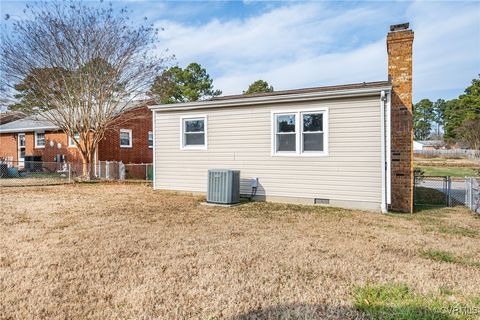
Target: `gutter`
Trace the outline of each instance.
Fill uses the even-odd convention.
[[[275,96],[265,96],[245,98],[239,98],[228,100],[216,100],[182,103],[166,105],[155,105],[149,106],[149,109],[160,112],[164,112],[182,110],[190,110],[210,108],[230,107],[235,106],[247,106],[291,102],[297,102],[315,100],[330,99],[346,97],[354,97],[363,96],[380,95],[382,91],[390,91],[392,86],[381,86],[383,87],[357,89],[337,90],[318,92],[310,93],[290,94]]]
[[[43,130],[61,130],[57,127],[53,127],[49,126],[51,127],[44,127],[28,128],[24,128],[6,129],[1,129],[0,127],[0,133],[14,133],[33,132]]]

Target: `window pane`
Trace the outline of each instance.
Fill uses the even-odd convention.
[[[70,147],[71,146],[75,146],[75,143],[73,139],[69,136],[68,139]],[[80,135],[77,131],[75,134],[74,132],[74,136],[78,143],[79,141],[80,143]]]
[[[277,151],[296,151],[296,135],[294,134],[277,134]]]
[[[191,145],[204,145],[204,133],[188,133],[186,134],[185,135],[185,144],[186,146]]]
[[[295,132],[295,115],[281,115],[277,116],[277,128],[278,132],[286,133],[287,132]]]
[[[129,146],[130,144],[130,136],[128,132],[120,132],[120,144],[123,146]]]
[[[185,132],[203,132],[204,130],[204,120],[186,120],[185,123]]]
[[[150,132],[148,134],[148,145],[149,147],[153,146],[153,134],[154,133]]]
[[[315,114],[304,114],[303,117],[303,130],[304,132],[315,131],[323,131],[323,114],[319,113]]]
[[[37,141],[37,146],[44,146],[45,144],[45,133],[37,133],[36,136],[37,140],[36,143]]]
[[[303,136],[303,150],[306,151],[323,151],[323,133],[304,133]]]

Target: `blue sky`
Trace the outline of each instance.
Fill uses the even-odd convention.
[[[387,63],[385,38],[389,25],[408,21],[415,32],[413,92],[415,101],[424,98],[436,99],[441,98],[450,99],[458,96],[480,72],[480,1],[465,2],[429,1],[374,2],[360,1],[329,2],[325,1],[307,2],[284,2],[226,1],[204,2],[130,0],[126,1],[113,1],[116,8],[126,6],[133,11],[132,16],[140,21],[144,17],[164,30],[159,35],[158,51],[175,54],[176,58],[172,63],[182,66],[194,61],[205,67],[214,80],[214,85],[225,94],[241,93],[252,82],[258,79],[265,79],[274,86],[276,90],[387,79]],[[9,13],[16,19],[21,18],[24,1],[1,1],[2,14]],[[98,1],[91,1],[92,5],[97,5]]]

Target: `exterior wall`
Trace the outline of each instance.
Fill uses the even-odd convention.
[[[17,161],[18,154],[17,153],[17,142],[16,135],[14,134],[0,134],[0,157],[13,157],[13,161]]]
[[[25,155],[28,156],[33,155],[38,156],[42,156],[42,161],[47,162],[53,162],[56,155],[65,155],[68,162],[74,162],[81,161],[81,156],[76,147],[68,147],[68,142],[67,135],[62,132],[51,132],[46,131],[45,136],[46,142],[44,148],[35,148],[34,132],[25,132]],[[18,161],[18,146],[17,133],[6,133],[4,134],[0,134],[0,157],[13,157],[13,161]],[[53,142],[53,146],[51,146],[51,141]]]
[[[250,179],[256,176],[259,180],[257,196],[261,199],[278,201],[282,199],[289,202],[314,203],[314,198],[330,199],[330,205],[367,209],[380,210],[382,195],[382,164],[380,95],[370,97],[330,100],[303,103],[209,109],[190,111],[168,111],[156,112],[155,121],[155,188],[194,192],[206,192],[207,184],[207,170],[214,168],[241,169],[241,194],[251,194]],[[303,109],[311,109],[326,107],[329,113],[328,156],[272,156],[272,111],[294,111]],[[207,115],[207,132],[208,150],[180,150],[181,116],[198,116]]]
[[[391,183],[392,201],[390,209],[395,211],[406,212],[413,212],[413,126],[412,103],[412,61],[413,31],[409,30],[403,30],[390,32],[387,37],[388,65],[388,73],[392,86],[391,109],[391,174]]]
[[[98,160],[103,161],[121,161],[124,163],[152,163],[153,159],[153,149],[148,147],[148,132],[152,130],[152,113],[147,107],[143,107],[130,112],[127,112],[119,119],[117,124],[105,136],[99,143]],[[128,148],[120,147],[120,129],[132,129],[132,147]]]

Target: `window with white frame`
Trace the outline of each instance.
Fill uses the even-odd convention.
[[[302,137],[301,135],[302,143],[302,152],[324,152],[324,143],[323,120],[323,113],[317,112],[311,113],[301,113],[302,121]]]
[[[274,113],[272,118],[273,122],[274,133],[272,139],[272,144],[273,154],[278,155],[327,155],[327,109],[320,110]]]
[[[275,147],[276,152],[296,152],[296,132],[297,114],[293,113],[294,114],[280,114],[276,115],[276,149]]]
[[[120,129],[120,147],[125,148],[131,148],[132,146],[132,130],[130,129]]]
[[[35,132],[35,148],[44,148],[45,146],[45,132]]]
[[[154,132],[150,131],[148,133],[148,146],[149,148],[153,148],[153,133]]]
[[[76,147],[76,145],[74,141],[74,138],[77,142],[81,141],[80,140],[80,135],[77,131],[76,133],[75,131],[73,140],[71,136],[68,137],[68,146],[71,147]]]
[[[207,143],[207,130],[206,117],[196,117],[194,118],[182,118],[182,138],[181,145],[182,149],[206,149]]]

